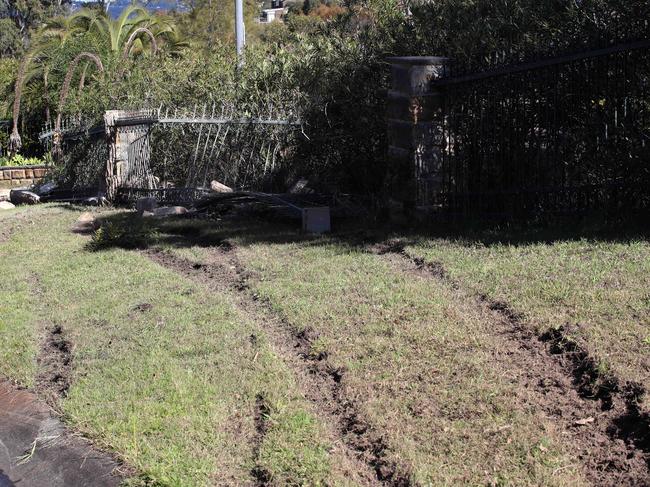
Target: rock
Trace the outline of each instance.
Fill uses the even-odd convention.
[[[94,197],[90,197],[83,200],[81,202],[82,205],[91,206],[104,206],[108,204],[108,200],[103,196],[96,196]]]
[[[232,193],[233,189],[215,180],[214,180],[210,182],[210,187],[213,191],[221,193]]]
[[[144,211],[139,215],[143,218],[153,217],[154,216],[154,212]]]
[[[574,425],[579,426],[584,426],[594,422],[596,418],[592,417],[588,417],[583,419],[577,420],[574,423]]]
[[[6,210],[15,208],[15,205],[7,201],[0,201],[0,210]]]
[[[10,190],[8,189],[0,189],[0,201],[9,201],[10,197]]]
[[[185,207],[179,206],[174,206],[170,207],[165,207],[155,208],[153,211],[153,216],[157,217],[161,217],[181,215],[185,214],[189,211]]]
[[[77,223],[85,223],[94,222],[95,218],[93,214],[89,212],[85,212],[81,214],[77,220]]]
[[[26,190],[17,189],[15,190],[11,190],[10,195],[10,201],[14,204],[36,204],[40,202],[40,197],[36,194],[30,191]]]
[[[157,202],[155,198],[151,197],[145,197],[137,200],[135,206],[137,211],[141,216],[145,212],[153,212],[157,207]]]
[[[330,207],[312,207],[310,208],[304,208],[302,211],[302,221],[303,231],[310,233],[317,233],[317,234],[329,232],[331,231]]]

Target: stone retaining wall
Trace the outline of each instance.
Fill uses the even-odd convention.
[[[41,182],[49,169],[47,166],[0,166],[0,189],[8,189],[20,187],[28,187],[34,184]]]

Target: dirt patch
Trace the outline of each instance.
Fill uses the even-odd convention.
[[[137,312],[144,313],[149,311],[153,309],[153,305],[150,303],[142,303],[138,304],[132,308],[132,311]]]
[[[294,373],[306,397],[312,404],[314,411],[329,428],[341,463],[333,467],[340,469],[354,482],[361,485],[377,485],[404,486],[411,485],[411,469],[390,459],[390,452],[381,434],[366,421],[359,407],[346,392],[345,372],[335,367],[328,361],[326,352],[313,353],[312,346],[319,336],[311,329],[297,330],[250,289],[249,281],[253,276],[241,263],[233,246],[222,246],[210,252],[209,262],[204,264],[194,263],[167,253],[148,250],[144,252],[151,260],[186,276],[218,291],[235,290],[239,307],[264,328],[273,346]],[[257,480],[263,485],[265,480],[264,472],[254,472]],[[264,430],[263,424],[258,420],[258,437]],[[264,417],[263,411],[258,404],[258,417]]]
[[[97,451],[92,445],[76,435],[70,434],[59,420],[51,414],[50,408],[39,400],[33,393],[15,388],[8,382],[0,380],[0,487],[17,485],[59,487],[90,485],[97,487],[117,487],[122,481],[125,468],[107,454]]]
[[[3,221],[0,227],[0,244],[5,242],[9,240],[14,232],[18,226],[15,222],[11,222]]]
[[[55,406],[60,398],[65,397],[70,386],[72,373],[72,344],[67,338],[61,325],[57,324],[46,326],[45,336],[41,344],[41,349],[37,359],[38,369],[36,380],[36,389],[46,400],[50,405]]]
[[[12,234],[13,228],[12,226],[8,225],[7,226],[3,225],[3,226],[0,230],[0,243],[2,243],[8,240]]]
[[[512,378],[518,386],[518,397],[513,399],[523,407],[532,407],[553,420],[567,438],[589,481],[598,486],[631,486],[650,485],[650,424],[648,414],[640,411],[638,402],[644,391],[639,384],[623,382],[617,378],[600,373],[597,362],[585,349],[568,337],[564,329],[560,328],[538,335],[524,322],[524,318],[505,303],[492,300],[483,295],[474,295],[452,279],[441,264],[425,263],[422,259],[412,256],[399,244],[391,242],[367,248],[370,252],[381,255],[403,271],[440,280],[456,291],[459,300],[472,300],[492,317],[490,329],[501,345],[494,353],[495,366]]]
[[[0,243],[6,242],[10,239],[14,232],[20,229],[21,225],[26,224],[34,224],[33,213],[27,212],[23,212],[19,213],[16,213],[1,220],[0,227]]]
[[[258,394],[256,398],[255,415],[254,419],[256,432],[254,440],[253,451],[255,458],[259,458],[262,444],[269,429],[269,422],[270,408],[263,394]],[[251,473],[255,480],[258,486],[265,486],[270,484],[272,476],[270,472],[262,466],[258,464],[252,469]]]

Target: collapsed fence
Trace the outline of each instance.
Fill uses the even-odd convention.
[[[439,209],[452,216],[511,217],[529,217],[543,214],[576,213],[598,210],[621,212],[650,207],[650,41],[644,40],[523,63],[503,64],[495,68],[471,73],[451,69],[449,60],[442,58],[393,58],[393,86],[392,103],[389,107],[389,131],[394,159],[410,168],[412,197],[417,205]]]
[[[269,110],[264,114],[239,113],[233,106],[221,106],[218,110],[215,103],[211,108],[162,110],[107,111],[100,122],[67,121],[59,133],[47,126],[41,136],[42,140],[52,145],[59,145],[62,155],[60,180],[74,187],[95,186],[112,200],[129,201],[137,195],[155,195],[163,200],[184,198],[208,188],[213,180],[237,188],[258,189],[269,184],[272,175],[276,175],[292,151],[300,126],[293,111],[285,110]]]

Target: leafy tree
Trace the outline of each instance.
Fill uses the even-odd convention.
[[[71,0],[2,0],[0,3],[0,19],[10,19],[13,23],[18,35],[22,42],[24,48],[27,48],[29,44],[29,38],[31,31],[39,27],[42,22],[47,18],[53,15],[61,14],[65,11]]]
[[[23,47],[19,30],[11,19],[5,18],[0,18],[0,57],[11,57],[15,56],[21,52]]]
[[[216,43],[227,42],[234,42],[234,1],[200,0],[196,0],[191,3],[189,12],[178,16],[182,34],[195,48],[209,51]],[[259,34],[262,28],[257,21],[261,13],[259,3],[255,0],[244,0],[244,14],[245,30],[248,44],[252,44]]]

